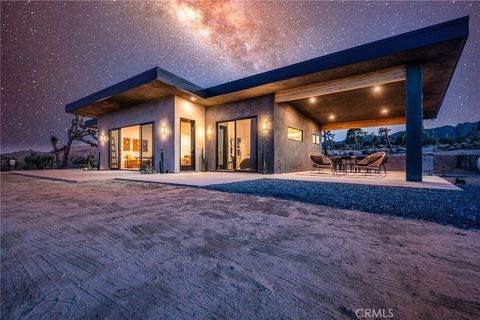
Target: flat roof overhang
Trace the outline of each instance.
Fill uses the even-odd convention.
[[[424,106],[423,119],[436,118],[469,33],[468,16],[435,25],[309,60],[205,89],[157,67],[86,97],[66,105],[66,112],[95,118],[103,114],[167,96],[178,95],[204,105],[211,106],[321,83],[353,77],[416,63],[421,63],[423,67],[423,90]],[[353,121],[365,121],[364,116],[353,116],[355,108],[364,108],[355,101],[369,97],[365,87],[345,92],[338,92],[327,98],[331,107],[337,105],[336,114],[352,114],[349,119],[335,118],[335,123],[344,123],[339,128]],[[403,116],[394,112],[400,105],[404,108],[404,92],[399,83],[394,84],[388,83],[385,87],[383,105],[388,103],[390,111],[387,117],[377,117],[385,124],[401,124]],[[321,119],[318,113],[326,110],[320,108],[308,110],[306,103],[299,98],[290,102],[323,125],[333,127],[333,122]],[[374,104],[371,112],[382,106]]]

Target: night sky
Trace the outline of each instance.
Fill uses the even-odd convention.
[[[1,2],[1,152],[31,148],[49,150],[49,138],[53,133],[63,140],[70,116],[64,113],[65,104],[156,66],[161,67],[201,86],[210,86],[319,56],[470,14],[470,35],[437,120],[424,122],[426,127],[480,120],[480,3],[458,2],[304,2],[64,2],[33,2]]]

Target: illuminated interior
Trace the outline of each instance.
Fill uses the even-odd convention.
[[[180,123],[180,165],[181,169],[188,170],[193,170],[194,168],[194,122],[190,120],[186,120],[182,119]]]
[[[288,127],[288,139],[299,141],[303,141],[303,131],[299,129],[291,128],[293,127]]]
[[[111,130],[109,137],[109,146],[110,152],[109,157],[111,170],[112,169],[137,170],[154,165],[153,148],[153,124],[149,124],[129,126],[118,129]]]
[[[247,119],[236,120],[218,123],[217,128],[217,158],[218,170],[239,171],[256,171],[256,145],[257,123],[256,118],[249,118]]]
[[[140,169],[141,162],[140,153],[140,126],[135,126],[125,127],[120,129],[121,141],[121,169]]]

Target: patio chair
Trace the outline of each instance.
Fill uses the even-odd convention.
[[[384,152],[379,152],[371,154],[364,159],[355,164],[355,172],[361,172],[362,168],[364,170],[365,174],[370,173],[373,171],[378,172],[376,173],[381,174],[381,169],[380,169],[385,157],[386,153]]]
[[[249,170],[253,169],[251,167],[251,162],[250,158],[246,158],[241,161],[239,167],[240,165],[240,170]]]
[[[321,153],[311,153],[310,155],[310,159],[312,163],[312,173],[316,170],[318,170],[323,173],[323,169],[326,168],[331,169],[329,170],[333,171],[333,164],[331,160],[326,156]]]

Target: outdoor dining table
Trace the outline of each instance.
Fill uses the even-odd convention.
[[[331,157],[331,158],[333,165],[334,174],[341,173],[345,174],[345,175],[349,173],[347,172],[354,173],[355,171],[355,166],[357,162],[358,161],[363,159],[365,157],[361,156],[333,156],[335,157]]]

